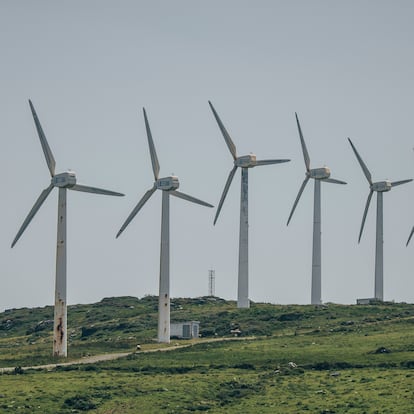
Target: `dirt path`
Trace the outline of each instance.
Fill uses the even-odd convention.
[[[21,367],[22,370],[37,369],[42,369],[51,370],[59,366],[67,366],[83,364],[89,364],[106,361],[114,360],[138,353],[138,354],[160,352],[167,352],[189,347],[199,344],[217,342],[244,340],[251,340],[256,338],[254,337],[230,337],[228,338],[214,338],[203,340],[198,340],[188,343],[169,346],[167,347],[146,349],[136,352],[113,353],[103,354],[85,357],[67,362],[56,363],[43,365]],[[0,374],[14,371],[16,367],[6,367],[4,368],[0,368]]]

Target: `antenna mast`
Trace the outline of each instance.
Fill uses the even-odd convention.
[[[208,271],[208,294],[210,297],[215,296],[215,270],[212,269]]]

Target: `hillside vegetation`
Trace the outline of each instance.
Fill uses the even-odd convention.
[[[20,370],[20,366],[33,366],[52,362],[52,307],[29,309],[13,309],[0,314],[0,367],[17,367],[12,373],[0,375],[0,413],[21,413],[178,413],[202,412],[217,413],[413,413],[414,399],[414,306],[410,304],[383,303],[365,306],[349,306],[330,304],[323,306],[277,305],[253,303],[250,309],[237,309],[234,302],[210,297],[191,299],[176,298],[172,300],[172,321],[200,320],[201,339],[192,341],[173,341],[172,348],[178,343],[192,346],[165,352],[146,352],[169,346],[155,343],[157,318],[157,298],[149,296],[139,299],[131,297],[107,298],[96,304],[70,306],[68,310],[69,360],[102,353],[131,352],[126,358],[94,364],[63,366],[48,370]],[[242,332],[235,341],[230,331],[237,328]],[[135,354],[136,344],[141,344],[141,351]]]

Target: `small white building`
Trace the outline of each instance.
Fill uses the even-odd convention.
[[[170,328],[170,338],[186,339],[199,338],[199,327],[200,321],[189,321],[187,322],[171,323]]]

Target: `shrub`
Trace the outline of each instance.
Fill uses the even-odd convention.
[[[14,374],[19,375],[24,374],[24,369],[23,371],[22,367],[18,366],[14,368]]]
[[[97,332],[97,328],[95,327],[82,327],[81,330],[81,338],[85,338],[92,335],[96,332]]]
[[[304,313],[292,312],[294,313],[289,313],[283,314],[278,317],[278,320],[282,322],[285,321],[294,321],[302,319],[304,315],[302,314]]]
[[[90,398],[90,397],[83,395],[75,395],[75,396],[68,398],[64,401],[64,405],[65,405],[70,408],[85,411],[91,410],[97,408],[97,406]]]

